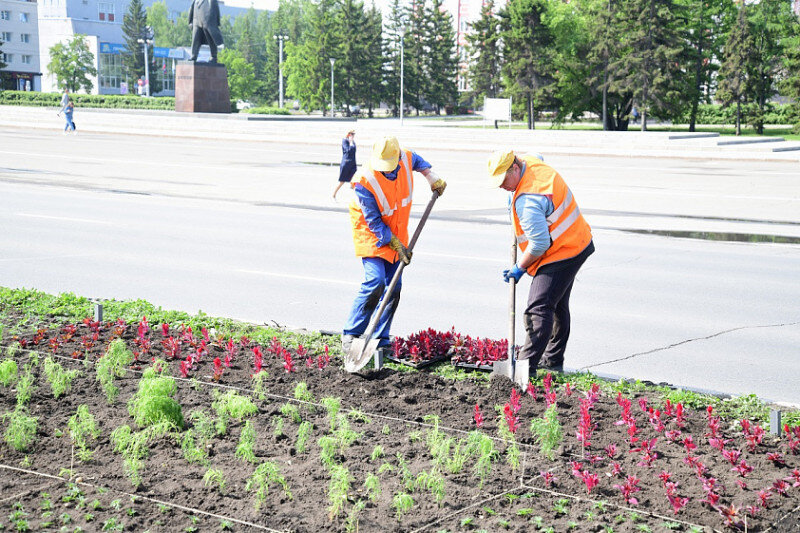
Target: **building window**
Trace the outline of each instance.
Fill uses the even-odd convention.
[[[3,10],[1,11],[0,12],[0,20],[6,20],[6,21],[10,20],[11,13],[9,12],[11,11]]]
[[[21,62],[24,64],[30,64],[31,62],[31,55],[22,55],[21,58]]]
[[[175,81],[174,77],[176,60],[172,58],[155,58],[153,67],[156,80],[160,81],[162,85],[162,91],[175,91]]]
[[[0,56],[2,56],[2,61],[7,64],[9,64],[13,62],[13,54],[5,53],[0,53]]]
[[[20,22],[25,22],[25,23],[29,21],[29,14],[26,12],[22,12],[19,14],[19,18]]]
[[[23,43],[30,43],[30,34],[25,33],[21,33],[23,34],[20,34],[20,41]]]
[[[122,56],[118,54],[100,54],[98,78],[99,76],[99,86],[102,88],[107,88],[120,89],[120,82],[123,78],[123,73]]]
[[[0,40],[4,41],[2,42],[7,42],[11,41],[12,37],[12,33],[10,32],[5,32],[4,30],[0,36]]]
[[[99,2],[98,5],[98,17],[100,21],[114,22],[115,18],[114,13],[114,3]]]

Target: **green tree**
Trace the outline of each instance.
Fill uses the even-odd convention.
[[[155,46],[171,48],[191,46],[192,39],[190,26],[188,22],[188,11],[181,12],[176,20],[171,20],[166,2],[161,0],[154,3],[146,9],[146,19],[147,25],[153,29]]]
[[[428,65],[424,94],[427,101],[435,107],[438,115],[443,105],[454,103],[458,95],[457,82],[458,61],[455,50],[455,35],[452,16],[443,6],[442,0],[432,0],[427,13],[429,28],[427,33]]]
[[[131,0],[123,19],[122,29],[126,46],[126,52],[122,57],[128,83],[130,84],[140,78],[144,79],[145,72],[144,61],[143,44],[138,43],[138,40],[146,37],[148,33],[147,24],[147,16],[141,0]],[[148,57],[152,59],[152,46],[148,46]]]
[[[364,30],[366,40],[367,58],[365,66],[366,80],[365,92],[363,100],[367,107],[369,117],[373,117],[373,108],[379,105],[386,92],[383,84],[384,74],[384,59],[382,55],[383,45],[383,20],[381,12],[373,3],[367,10],[367,25]]]
[[[794,133],[800,133],[800,33],[796,25],[793,32],[794,35],[786,40],[784,58],[785,76],[780,83],[780,91],[782,95],[792,100],[795,120]]]
[[[345,113],[349,115],[349,105],[358,104],[365,100],[367,95],[367,77],[377,73],[368,71],[369,61],[369,42],[370,36],[364,33],[368,26],[368,21],[363,2],[359,0],[339,0],[335,16],[335,25],[341,39],[336,65],[335,88],[335,99],[344,104]],[[377,75],[381,76],[378,70]]]
[[[266,54],[261,90],[262,99],[270,102],[278,100],[279,94],[279,44],[275,37],[279,34],[285,36],[283,55],[285,61],[288,51],[286,43],[290,42],[299,43],[303,32],[303,23],[302,8],[300,0],[280,0],[278,8],[271,16],[266,17],[267,26],[265,34]],[[286,77],[286,72],[284,68],[284,82]]]
[[[480,18],[471,25],[471,31],[466,37],[468,45],[467,51],[469,59],[468,76],[471,94],[476,98],[480,99],[484,97],[493,98],[499,96],[501,89],[499,20],[495,13],[495,5],[494,0],[488,0],[482,7]]]
[[[724,48],[724,58],[720,69],[717,96],[724,106],[736,105],[736,114],[735,125],[736,135],[741,135],[742,107],[747,101],[747,96],[750,88],[756,60],[749,22],[747,16],[747,6],[743,3],[738,9],[738,16],[735,24],[732,28]]]
[[[257,92],[258,84],[255,74],[255,67],[245,59],[239,51],[228,48],[224,48],[218,55],[218,61],[226,66],[231,99],[240,100],[248,100]]]
[[[426,5],[427,0],[418,0],[410,3],[406,10],[406,20],[408,21],[403,38],[404,80],[404,103],[414,107],[418,116],[423,105],[424,92],[423,87],[428,82],[426,78],[429,72],[429,60],[427,42],[427,38],[429,34],[429,20]]]
[[[651,113],[657,116],[666,117],[678,116],[680,108],[680,82],[685,77],[680,68],[683,49],[683,43],[678,33],[675,17],[679,10],[673,0],[628,0],[623,10],[623,43],[630,51],[625,55],[616,59],[610,63],[609,68],[617,73],[617,79],[610,84],[610,88],[622,92],[630,92],[641,113],[641,130],[646,131],[646,119]]]
[[[524,113],[527,117],[528,129],[534,129],[536,113],[551,103],[554,89],[554,40],[549,27],[542,21],[546,10],[546,0],[510,0],[501,14],[504,50],[503,79],[506,90],[515,100],[524,102]]]
[[[394,116],[398,116],[400,96],[401,56],[401,40],[404,40],[405,32],[408,26],[407,11],[401,4],[399,0],[391,0],[389,11],[385,25],[383,41],[383,98],[393,109]],[[405,88],[406,72],[403,68],[403,92],[406,92]],[[404,96],[404,106],[406,101]]]
[[[66,43],[58,43],[49,48],[50,60],[47,68],[56,78],[57,86],[62,89],[66,88],[71,92],[76,92],[82,88],[89,94],[94,86],[90,77],[98,75],[94,66],[95,62],[94,54],[90,51],[84,35],[76,34]]]

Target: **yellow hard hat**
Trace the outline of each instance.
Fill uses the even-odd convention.
[[[398,166],[400,155],[400,147],[397,138],[393,136],[387,136],[380,139],[373,144],[370,160],[370,165],[374,170],[384,172],[391,172]]]
[[[515,153],[511,150],[494,151],[489,158],[488,161],[489,186],[493,188],[499,187],[503,183],[506,173],[513,163],[515,159]]]

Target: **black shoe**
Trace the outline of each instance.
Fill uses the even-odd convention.
[[[564,373],[564,369],[563,364],[559,365],[552,365],[540,364],[538,368],[544,370],[553,372]]]

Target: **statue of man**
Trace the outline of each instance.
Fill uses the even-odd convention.
[[[217,48],[223,46],[223,39],[219,29],[220,19],[220,10],[217,0],[193,0],[189,10],[189,23],[193,29],[191,61],[196,61],[201,44],[206,44],[209,46],[211,55],[211,62],[217,62]]]

